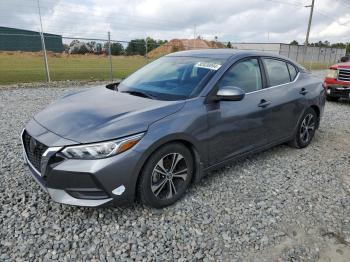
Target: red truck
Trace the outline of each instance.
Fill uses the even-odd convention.
[[[350,62],[346,62],[342,63],[339,63],[331,66],[327,71],[326,76],[324,82],[324,86],[326,90],[326,97],[328,101],[336,101],[340,99],[341,98],[349,99],[350,97]]]

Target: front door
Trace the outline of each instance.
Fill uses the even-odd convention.
[[[268,107],[261,106],[261,99],[263,83],[260,64],[257,58],[251,58],[235,63],[230,69],[229,68],[218,82],[216,87],[219,89],[225,86],[232,86],[239,87],[247,93],[242,101],[220,101],[207,104],[209,128],[209,145],[210,165],[215,164],[231,158],[235,156],[266,144],[268,135],[265,123],[267,117]]]

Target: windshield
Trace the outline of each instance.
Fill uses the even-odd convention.
[[[149,64],[137,71],[121,82],[118,88],[120,92],[127,92],[131,94],[136,95],[163,100],[179,100],[188,98],[191,95],[198,93],[221,66],[224,60],[209,58],[187,57],[163,57]]]

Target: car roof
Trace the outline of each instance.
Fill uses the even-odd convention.
[[[243,58],[246,56],[264,56],[282,59],[288,61],[298,67],[301,71],[305,71],[305,69],[297,63],[286,57],[273,53],[263,51],[247,50],[240,50],[228,48],[222,49],[206,49],[190,50],[177,52],[166,55],[168,57],[197,57],[219,59],[223,59],[227,60],[236,57]]]
[[[259,51],[243,50],[239,50],[227,48],[224,49],[208,49],[190,50],[177,52],[166,55],[168,56],[183,57],[187,56],[188,57],[196,57],[215,58],[228,59],[234,56],[242,56],[246,55],[249,56],[253,55],[262,56],[277,56],[274,54]]]

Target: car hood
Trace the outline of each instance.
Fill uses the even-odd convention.
[[[35,121],[50,131],[64,138],[80,143],[88,143],[118,138],[146,131],[149,125],[158,120],[176,112],[181,109],[185,102],[183,101],[167,101],[153,100],[115,91],[102,87],[95,87],[72,94],[67,95],[53,103],[39,113],[34,117]]]
[[[343,63],[338,63],[331,66],[332,69],[346,68],[350,68],[350,62],[341,62]]]

